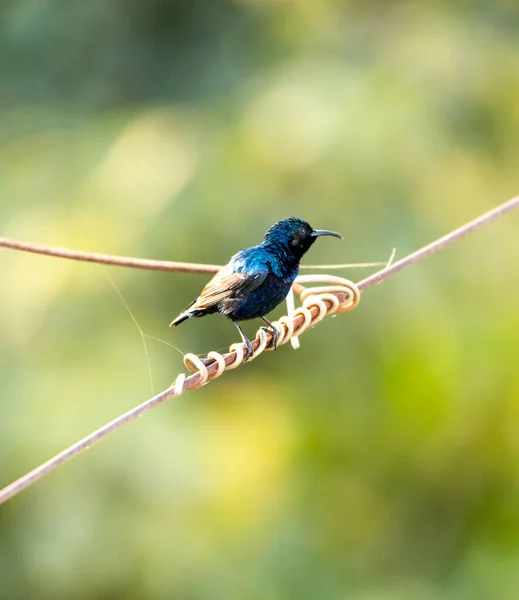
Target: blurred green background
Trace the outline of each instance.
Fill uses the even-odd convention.
[[[304,336],[297,353],[287,346],[151,412],[0,507],[0,598],[4,599],[329,600],[516,599],[519,592],[519,215],[513,214],[366,292],[356,312],[327,320]],[[307,264],[385,260],[395,246],[400,257],[519,192],[519,9],[515,1],[342,2],[338,0],[40,1],[19,0],[0,4],[0,235],[90,251],[175,260],[224,263],[235,251],[258,242],[272,222],[295,213],[319,228],[340,230],[346,240],[321,240],[304,259]],[[196,295],[208,277],[108,268],[4,250],[0,251],[0,485],[4,485],[94,429],[170,384],[183,367],[179,351],[147,338],[153,389],[140,333],[111,284],[117,285],[143,332],[188,352],[224,350],[237,336],[230,322],[215,316],[168,329],[168,324]],[[344,275],[359,280],[367,271],[350,271]]]

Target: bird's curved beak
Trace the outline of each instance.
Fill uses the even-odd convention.
[[[343,236],[338,233],[332,231],[326,230],[313,230],[311,234],[312,237],[325,236],[331,236],[336,237],[340,239],[344,239],[341,237]]]

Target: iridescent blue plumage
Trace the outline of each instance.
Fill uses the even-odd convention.
[[[237,322],[261,317],[268,325],[273,337],[272,345],[276,346],[277,332],[265,315],[270,312],[285,299],[298,273],[300,260],[318,236],[329,235],[341,238],[339,234],[326,230],[315,230],[305,221],[297,217],[289,217],[274,224],[268,231],[263,242],[259,245],[238,252],[206,285],[196,300],[192,303],[169,325],[175,327],[190,317],[198,317],[218,312],[232,320],[238,329],[247,349],[247,357],[252,356],[252,346]]]

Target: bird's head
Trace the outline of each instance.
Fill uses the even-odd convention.
[[[327,230],[314,230],[309,223],[298,217],[290,217],[279,221],[270,227],[265,236],[264,244],[279,246],[284,248],[286,252],[300,259],[312,245],[319,236],[333,236],[342,239],[340,234]]]

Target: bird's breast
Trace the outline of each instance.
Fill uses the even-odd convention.
[[[293,280],[278,277],[270,272],[259,287],[254,290],[237,294],[232,298],[224,300],[218,311],[235,321],[248,320],[258,318],[266,315],[282,302],[286,297],[290,289]]]

